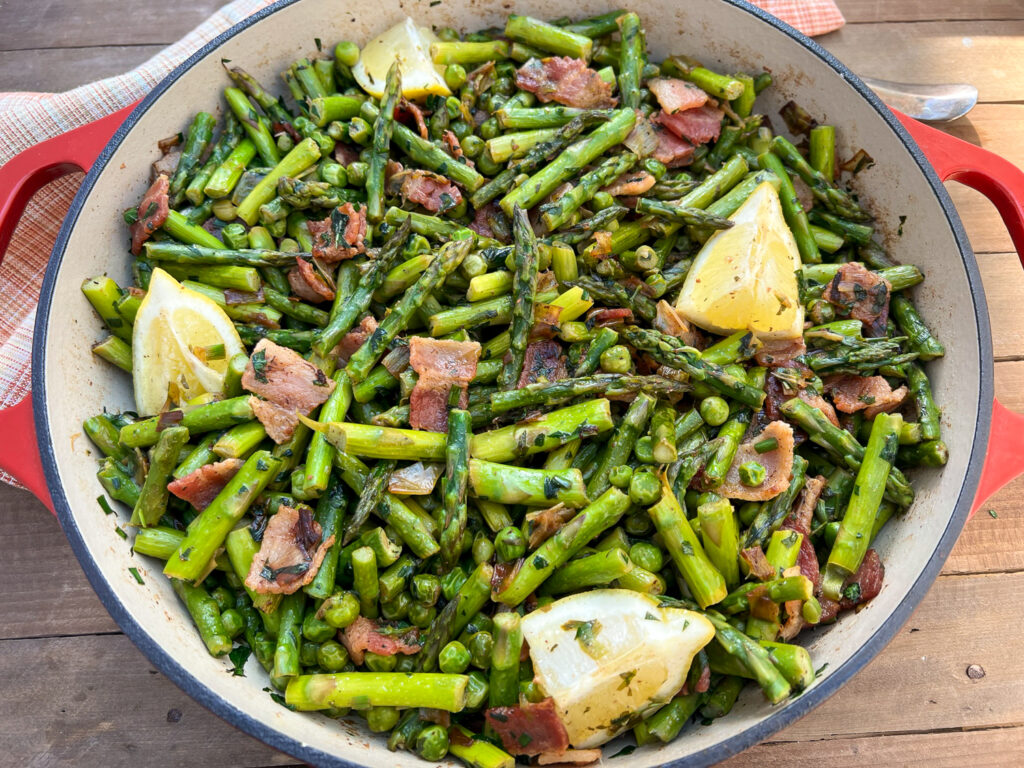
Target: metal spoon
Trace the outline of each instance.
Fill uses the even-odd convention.
[[[968,113],[978,101],[978,91],[975,86],[968,84],[941,84],[935,85],[903,83],[866,77],[862,77],[863,82],[869,87],[888,105],[916,119],[932,122],[944,122],[954,120]]]

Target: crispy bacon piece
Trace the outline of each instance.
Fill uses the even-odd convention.
[[[612,95],[612,87],[582,60],[566,57],[552,57],[539,60],[530,58],[516,73],[516,86],[522,90],[536,94],[541,102],[555,101],[567,106],[586,109],[615,107],[617,101]]]
[[[650,156],[662,163],[668,168],[676,168],[691,164],[695,149],[693,145],[677,136],[662,125],[651,122],[651,126],[658,142]]]
[[[758,365],[774,368],[791,366],[796,359],[806,353],[806,346],[802,336],[795,339],[785,340],[768,340],[763,342],[761,346],[755,353],[754,357]]]
[[[259,551],[253,560],[244,584],[257,593],[291,594],[312,581],[335,538],[333,534],[322,541],[322,528],[314,519],[312,511],[304,506],[298,509],[282,505],[269,520],[264,531]]]
[[[330,301],[334,299],[335,293],[321,275],[317,273],[310,261],[298,257],[295,267],[288,271],[287,277],[293,293],[300,298],[311,303],[320,303],[324,301]]]
[[[681,79],[657,77],[647,81],[647,87],[656,98],[662,110],[668,114],[674,114],[703,106],[708,100],[708,94],[700,88]]]
[[[826,393],[830,395],[837,409],[844,413],[853,413],[864,409],[866,418],[871,419],[879,413],[892,411],[903,403],[909,392],[905,385],[893,390],[886,379],[881,376],[866,377],[853,374],[841,374],[827,377],[824,383]]]
[[[809,405],[821,411],[834,426],[840,426],[836,412],[832,404],[821,396],[812,392],[808,389],[803,389],[798,392],[798,397]]]
[[[449,395],[453,387],[460,388],[460,407],[465,407],[468,400],[468,385],[475,375],[481,348],[478,342],[461,342],[414,336],[409,341],[410,365],[419,377],[411,394],[409,423],[412,428],[438,432],[447,432]]]
[[[394,633],[383,623],[360,616],[340,633],[340,640],[347,650],[353,662],[358,665],[363,663],[365,652],[369,651],[378,655],[392,656],[397,654],[410,655],[420,651],[419,630],[413,626],[400,633]]]
[[[396,120],[402,123],[406,123],[411,119],[414,121],[421,138],[425,140],[429,138],[428,130],[424,117],[424,113],[418,105],[404,98],[402,98],[396,105],[394,116]]]
[[[307,226],[313,242],[312,251],[314,257],[328,264],[352,258],[356,255],[366,252],[365,239],[367,228],[365,208],[361,207],[357,210],[349,201],[337,208],[326,218],[320,221],[309,221]]]
[[[623,174],[602,190],[613,196],[639,196],[650,190],[656,183],[656,178],[645,170],[633,170]]]
[[[554,382],[568,377],[561,346],[555,340],[540,340],[528,344],[526,349],[522,373],[518,382],[519,387],[543,381]]]
[[[655,329],[680,339],[685,345],[696,347],[701,340],[699,334],[675,309],[671,304],[664,300],[660,300],[656,306],[656,315],[653,325]]]
[[[525,517],[529,534],[529,550],[535,549],[557,532],[560,528],[574,516],[575,512],[562,503],[546,509],[528,512]]]
[[[200,511],[207,507],[242,466],[245,462],[237,457],[220,461],[200,467],[184,477],[174,480],[167,485],[168,491],[177,497],[184,500]]]
[[[591,749],[570,749],[560,752],[548,752],[540,754],[537,759],[537,764],[542,766],[547,765],[586,765],[600,760],[602,753],[600,748],[593,748]]]
[[[154,182],[162,175],[170,177],[175,171],[180,160],[181,154],[180,150],[176,148],[168,148],[160,158],[151,164],[151,177]]]
[[[749,573],[759,581],[767,581],[776,578],[777,570],[767,560],[765,555],[762,549],[758,544],[753,547],[741,550],[740,554],[740,558],[747,564]]]
[[[400,194],[405,201],[417,203],[433,213],[448,211],[461,203],[462,199],[461,192],[444,176],[424,170],[412,169],[398,172],[389,179],[387,186],[391,194]]]
[[[767,425],[761,433],[741,444],[723,483],[714,491],[722,496],[747,501],[763,501],[773,498],[783,492],[788,486],[791,478],[794,453],[794,442],[793,429],[788,423],[781,421],[773,421]],[[766,480],[760,485],[752,487],[743,485],[739,478],[739,465],[749,461],[755,461],[766,467]],[[763,453],[758,453],[754,447],[758,442],[774,437],[778,443],[776,449]]]
[[[464,152],[457,136],[450,130],[445,130],[442,135],[442,141],[450,154],[457,159],[464,157]],[[467,159],[468,164],[472,165],[472,161]]]
[[[345,364],[354,352],[361,347],[377,327],[378,323],[374,317],[368,314],[362,319],[357,327],[345,334],[337,346],[330,353],[337,358],[340,364]]]
[[[816,553],[810,538],[810,532],[814,509],[826,483],[826,479],[818,475],[807,480],[796,505],[781,526],[782,529],[795,531],[804,535],[797,560],[797,565],[800,569],[800,573],[812,581],[817,589],[820,579],[819,565]]]
[[[724,112],[717,108],[706,104],[702,106],[673,114],[659,112],[652,116],[651,121],[664,126],[677,136],[695,145],[716,141],[719,136]]]
[[[586,324],[591,328],[604,327],[616,325],[632,321],[633,317],[632,310],[625,308],[602,308],[590,309],[587,314]]]
[[[841,600],[837,602],[823,596],[819,595],[818,599],[822,607],[821,623],[825,623],[834,619],[839,612],[851,609],[872,599],[878,595],[881,590],[884,579],[884,566],[875,549],[868,549],[858,571],[844,582],[843,593]]]
[[[292,350],[278,345],[266,339],[261,339],[255,347],[242,378],[243,387],[276,407],[272,409],[259,404],[251,398],[257,417],[266,426],[268,434],[275,442],[280,443],[290,438],[298,421],[297,412],[307,415],[328,398],[335,386],[335,382],[324,374],[320,368],[304,359]]]
[[[501,593],[520,569],[524,560],[521,558],[514,561],[508,562],[501,562],[495,563],[491,581],[491,589],[493,594],[497,594]]]
[[[863,323],[866,336],[877,337],[883,336],[887,325],[891,287],[886,279],[855,262],[849,262],[842,265],[824,293],[825,298],[843,312]]]
[[[504,749],[512,755],[539,755],[543,753],[563,753],[569,748],[568,736],[564,726],[558,716],[553,699],[547,698],[537,703],[526,703],[516,706],[493,707],[485,711],[486,721],[500,737]]]
[[[477,234],[489,238],[494,238],[495,236],[490,224],[490,217],[495,216],[498,210],[497,204],[492,202],[481,208],[475,211],[473,221],[469,224],[469,228]]]
[[[137,209],[137,221],[130,226],[131,242],[131,250],[134,255],[138,255],[144,242],[166,221],[169,211],[169,203],[168,199],[169,181],[166,175],[160,174],[145,193]]]
[[[359,153],[352,147],[340,141],[337,142],[333,153],[335,161],[346,167],[351,164],[359,161]]]

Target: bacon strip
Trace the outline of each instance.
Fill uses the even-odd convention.
[[[414,336],[409,340],[410,364],[419,377],[410,397],[410,426],[415,429],[438,432],[447,432],[449,395],[453,387],[461,389],[459,407],[465,407],[468,401],[468,385],[475,375],[481,348],[479,342],[460,342]]]
[[[552,57],[540,60],[530,59],[516,73],[516,84],[519,89],[536,94],[541,102],[555,101],[567,106],[586,109],[609,108],[615,106],[617,101],[612,95],[612,87],[582,60],[566,57]]]
[[[875,549],[868,549],[858,571],[844,582],[843,597],[837,602],[821,595],[817,596],[822,607],[821,623],[825,623],[834,619],[839,612],[851,609],[872,599],[878,595],[881,590],[884,580],[884,566]],[[853,584],[857,585],[855,590],[849,589]]]
[[[390,632],[388,627],[381,622],[360,616],[340,633],[340,640],[347,649],[352,660],[357,665],[362,664],[367,651],[380,655],[392,656],[397,654],[410,655],[420,651],[419,630],[413,626],[400,634]]]
[[[527,344],[522,372],[518,383],[519,387],[543,381],[557,381],[567,377],[567,372],[561,347],[555,340],[541,340]]]
[[[763,501],[773,498],[787,489],[791,478],[794,453],[794,440],[793,429],[788,423],[781,421],[773,421],[767,425],[761,433],[741,444],[723,483],[714,491],[722,496],[748,501]],[[752,487],[744,485],[739,480],[739,466],[748,461],[756,461],[766,468],[766,476],[764,482],[760,485]],[[778,444],[774,450],[759,454],[754,447],[758,442],[774,437]]]
[[[706,104],[700,107],[672,114],[661,111],[652,116],[651,120],[666,127],[679,138],[684,139],[695,145],[716,141],[719,136],[724,112],[717,108]]]
[[[242,378],[242,387],[264,399],[267,403],[250,398],[255,414],[267,429],[268,434],[276,443],[282,443],[290,438],[298,421],[297,413],[308,414],[327,399],[335,387],[335,382],[320,369],[292,350],[278,345],[266,339],[261,339],[255,347]]]
[[[205,465],[180,478],[169,483],[167,487],[170,493],[187,502],[200,511],[204,510],[223,489],[245,462],[239,458],[232,458]]]
[[[286,274],[293,294],[306,301],[313,303],[319,303],[334,300],[335,293],[324,278],[314,270],[313,265],[305,259],[297,258],[295,266]]]
[[[130,226],[131,242],[131,251],[135,256],[140,253],[143,243],[149,239],[150,235],[162,226],[169,214],[169,202],[168,198],[169,182],[167,175],[160,174],[145,193],[137,209],[137,220]]]
[[[513,755],[539,755],[545,753],[564,753],[569,747],[568,735],[556,711],[553,699],[547,698],[537,703],[527,702],[517,706],[494,707],[485,711],[486,721],[498,735],[505,750]]]
[[[313,242],[312,251],[314,257],[328,264],[352,258],[356,255],[367,252],[364,240],[367,229],[367,224],[364,206],[357,210],[349,201],[337,208],[326,218],[320,221],[309,221],[307,225]]]
[[[674,114],[703,106],[708,100],[708,94],[700,88],[681,79],[657,77],[647,81],[647,87],[656,98],[663,111],[668,114]]]
[[[459,205],[463,199],[460,191],[444,176],[424,170],[411,169],[401,171],[393,175],[388,182],[388,189],[394,194],[400,194],[404,200],[418,204],[435,213],[447,211]]]
[[[843,413],[853,413],[864,409],[866,418],[871,419],[879,413],[891,411],[903,404],[908,395],[908,390],[905,385],[893,390],[886,379],[881,376],[867,377],[851,374],[829,376],[824,382],[825,390],[832,398],[836,408]]]
[[[824,295],[828,301],[853,318],[861,321],[865,328],[865,336],[878,337],[885,335],[888,317],[891,286],[886,279],[874,272],[869,271],[861,263],[849,262],[843,264],[827,288]]]
[[[345,364],[354,352],[361,347],[377,327],[378,323],[374,317],[368,314],[361,321],[358,326],[344,335],[336,347],[330,353],[337,358],[340,364]]]
[[[613,196],[639,196],[650,190],[656,183],[655,177],[645,170],[626,172],[602,190]]]
[[[304,506],[298,509],[282,505],[269,520],[264,531],[259,552],[253,559],[245,584],[253,591],[264,594],[292,594],[313,580],[335,538],[333,534],[321,542],[322,528],[315,520],[311,510]]]

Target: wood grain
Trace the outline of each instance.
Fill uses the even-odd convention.
[[[164,48],[164,44],[149,45],[77,48],[73,49],[35,49],[0,52],[0,91],[62,92],[89,82],[120,74],[136,67]],[[74,67],[60,66],[67,63],[69,56],[74,56]]]
[[[1024,53],[1024,21],[1010,21],[924,22],[909,24],[872,23],[850,25],[817,39],[820,43],[858,74],[886,79],[923,83],[948,82],[971,82],[978,87],[983,102],[1007,102],[1019,100],[1024,92],[1024,68],[1017,65]]]

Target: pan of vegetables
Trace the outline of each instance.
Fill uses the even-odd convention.
[[[165,674],[224,719],[300,759],[316,765],[421,765],[423,760],[491,768],[620,760],[623,766],[710,765],[768,737],[833,694],[892,638],[931,585],[973,507],[1024,468],[1023,419],[993,402],[991,335],[977,265],[941,180],[957,178],[990,196],[1024,249],[1024,176],[1002,159],[888,111],[846,68],[809,40],[740,0],[642,1],[632,6],[416,2],[370,10],[319,0],[278,2],[209,43],[134,107],[40,145],[0,169],[0,248],[29,196],[46,181],[76,168],[90,169],[62,229],[46,276],[34,334],[33,399],[1,413],[0,464],[53,507],[92,584],[120,626]]]

